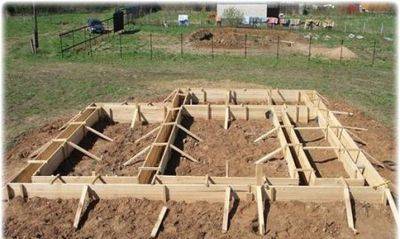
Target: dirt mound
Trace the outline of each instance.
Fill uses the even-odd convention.
[[[200,30],[193,32],[189,37],[189,41],[196,41],[211,40],[213,36],[213,35],[209,30],[205,29],[200,29]]]
[[[316,51],[317,49],[316,55],[321,55],[322,57],[326,57],[330,59],[340,59],[342,53],[342,59],[353,59],[357,58],[357,55],[346,47],[342,47],[344,48],[342,50],[341,47],[335,47],[337,48],[327,49],[326,48],[321,51],[317,51],[319,50],[317,47]]]
[[[214,30],[206,29],[200,29],[190,34],[189,39],[195,46],[202,47],[210,47],[213,41],[214,47],[219,48],[242,48],[244,47],[246,35],[247,35],[247,45],[252,46],[266,46],[270,44],[276,40],[278,36],[284,39],[291,40],[297,38],[297,35],[286,31],[273,30],[259,29],[235,28],[219,28]]]

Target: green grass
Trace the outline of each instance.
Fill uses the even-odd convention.
[[[123,36],[123,56],[121,60],[119,53],[118,37],[111,37],[106,42],[94,47],[93,58],[85,52],[66,54],[62,60],[59,53],[59,41],[57,32],[84,24],[90,15],[77,13],[45,16],[39,16],[40,42],[40,52],[36,55],[32,55],[28,44],[31,28],[28,17],[7,17],[6,22],[6,32],[5,37],[7,53],[5,60],[6,78],[5,86],[6,92],[6,135],[8,146],[12,145],[21,133],[25,132],[63,114],[70,114],[79,110],[90,102],[101,101],[122,101],[131,96],[141,100],[168,93],[169,89],[163,89],[170,83],[172,88],[177,80],[185,82],[181,87],[202,84],[217,84],[227,79],[233,82],[251,83],[273,87],[293,89],[315,89],[332,99],[344,101],[360,109],[387,126],[392,127],[394,121],[395,91],[395,83],[393,51],[394,47],[393,42],[385,42],[385,48],[380,49],[381,56],[385,54],[386,58],[380,57],[372,68],[368,54],[353,61],[343,62],[316,58],[309,61],[302,55],[286,56],[277,61],[273,55],[243,57],[239,56],[217,55],[212,59],[210,54],[196,54],[184,53],[183,59],[177,54],[156,50],[151,61],[147,42],[139,36],[146,37],[151,33],[177,39],[181,31],[188,33],[196,29],[196,25],[189,28],[170,27],[166,29],[156,26],[142,26],[139,34]],[[349,44],[349,48],[356,51],[356,47],[371,53],[370,38]],[[95,14],[100,18],[107,18],[112,11]],[[393,22],[395,17],[388,16]],[[325,34],[320,30],[318,34]]]

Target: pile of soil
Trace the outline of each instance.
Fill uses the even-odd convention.
[[[56,235],[61,238],[125,238],[134,236],[136,238],[148,238],[154,225],[163,204],[161,201],[155,201],[132,199],[101,200],[90,204],[85,210],[78,231],[72,227],[78,200],[49,200],[38,198],[33,198],[25,202],[18,196],[5,205],[4,234],[7,238],[52,238]],[[167,203],[168,211],[160,229],[158,238],[261,238],[258,233],[258,222],[256,202],[241,201],[232,205],[230,213],[230,225],[227,233],[223,234],[221,230],[223,211],[223,203],[211,203],[203,202],[189,203],[171,201]],[[347,226],[345,207],[342,202],[318,204],[293,201],[291,202],[265,202],[266,238],[354,238],[353,232]],[[362,238],[395,238],[395,224],[388,206],[377,205],[362,203],[355,203],[355,226]]]
[[[266,140],[254,143],[254,140],[274,127],[269,120],[249,120],[251,121],[240,120],[232,121],[227,131],[223,127],[223,121],[192,120],[185,125],[189,130],[205,141],[199,142],[191,137],[181,132],[181,137],[178,138],[175,144],[201,163],[196,163],[188,160],[182,157],[178,154],[173,155],[167,166],[167,174],[202,176],[208,174],[211,176],[225,176],[226,161],[229,161],[229,176],[244,177],[251,177],[255,176],[255,167],[254,162],[280,146],[278,139],[274,137],[270,137]],[[275,158],[270,160],[263,165],[263,171],[267,177],[289,177],[287,164],[282,155],[277,154]]]
[[[333,48],[325,48],[317,47],[312,49],[312,55],[315,56],[325,57],[326,58],[340,60],[341,53],[342,55],[342,59],[348,60],[357,58],[357,55],[346,47],[344,45],[343,48],[339,47]]]
[[[92,171],[96,171],[96,174],[107,175],[130,176],[136,176],[138,172],[138,167],[142,165],[142,161],[137,163],[126,166],[123,166],[124,163],[153,142],[157,132],[154,133],[150,136],[136,143],[133,142],[159,125],[152,124],[142,125],[137,123],[132,131],[130,128],[130,124],[116,124],[106,121],[100,121],[92,127],[115,140],[112,142],[106,141],[93,134],[87,133],[86,137],[78,144],[93,154],[103,159],[99,161],[92,159],[78,151],[74,150],[69,157],[62,162],[58,168],[56,174],[75,176],[87,176],[92,175]],[[145,158],[147,154],[142,154],[141,159]]]
[[[233,28],[218,28],[213,30],[205,29],[200,29],[196,31],[189,35],[189,42],[192,42],[195,46],[200,47],[211,47],[211,43],[215,48],[243,48],[245,41],[245,35],[249,36],[248,37],[246,42],[248,46],[258,46],[267,47],[277,40],[278,36],[282,39],[289,40],[300,39],[297,35],[287,31],[282,31],[259,29]],[[213,39],[213,43],[211,42]]]
[[[245,45],[245,35],[247,35],[246,47],[247,46],[249,54],[259,54],[274,53],[275,55],[277,45],[278,37],[280,38],[280,54],[289,54],[298,53],[308,55],[309,53],[309,42],[300,34],[284,30],[259,29],[237,28],[217,28],[212,30],[208,29],[200,29],[189,35],[188,40],[194,48],[210,48],[212,43],[217,53],[223,49],[230,49],[234,52],[234,49],[243,49]],[[345,46],[342,47],[330,48],[320,45],[313,44],[311,52],[312,57],[320,57],[339,60],[342,53],[342,59],[348,60],[357,58],[357,55]],[[288,44],[284,42],[292,42],[295,44]],[[243,54],[241,51],[239,54]]]

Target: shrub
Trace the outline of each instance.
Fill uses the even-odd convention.
[[[223,13],[223,17],[226,21],[229,26],[237,27],[242,21],[244,16],[242,12],[237,9],[232,7],[232,8],[225,9]]]

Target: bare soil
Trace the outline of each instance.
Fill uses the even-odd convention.
[[[175,143],[179,147],[184,151],[199,161],[201,163],[195,163],[177,155],[171,159],[167,170],[169,174],[183,175],[202,176],[207,174],[211,176],[226,176],[226,161],[229,161],[229,176],[246,177],[244,176],[253,177],[255,174],[255,167],[254,162],[280,146],[278,139],[273,137],[257,143],[253,141],[274,127],[269,120],[252,120],[248,121],[242,120],[236,120],[232,121],[227,131],[223,127],[223,121],[208,120],[198,120],[190,121],[186,126],[190,131],[205,141],[199,142],[191,137],[183,133],[181,135]],[[263,165],[263,170],[267,177],[289,177],[287,164],[282,155],[278,155],[274,158]]]
[[[277,50],[278,36],[280,40],[279,49],[280,54],[290,54],[297,53],[305,55],[309,55],[309,40],[303,37],[303,35],[288,31],[268,29],[223,28],[217,28],[215,29],[200,29],[190,34],[187,39],[188,44],[185,46],[185,50],[194,50],[192,49],[187,49],[191,46],[198,49],[211,48],[213,47],[216,53],[223,53],[244,54],[244,46],[246,45],[248,55],[271,54],[276,54]],[[357,58],[357,55],[345,46],[330,48],[316,44],[312,44],[311,57],[319,57],[331,59],[342,59],[347,60]]]
[[[3,177],[8,181],[20,171],[24,166],[28,157],[31,153],[39,148],[60,133],[59,129],[63,124],[69,120],[68,118],[60,118],[53,122],[44,124],[42,127],[28,131],[19,137],[14,147],[7,151],[5,155]]]
[[[96,156],[101,157],[102,161],[96,161],[76,150],[74,150],[68,158],[63,161],[60,165],[56,173],[63,175],[86,176],[92,175],[93,170],[96,174],[107,175],[130,176],[136,176],[138,172],[138,168],[142,162],[135,163],[127,166],[123,166],[124,163],[153,142],[156,135],[156,133],[136,143],[133,143],[142,136],[156,127],[158,126],[154,124],[140,125],[142,124],[136,124],[133,130],[130,129],[130,124],[114,124],[105,121],[101,121],[94,126],[95,129],[112,138],[115,141],[111,142],[107,141],[100,138],[96,135],[90,133],[78,144]],[[140,157],[144,159],[146,155],[145,154]]]
[[[311,165],[314,169],[317,176],[327,178],[337,178],[341,177],[348,178],[349,176],[346,172],[344,168],[342,163],[338,160],[337,156],[333,150],[329,149],[307,149],[309,150],[304,150],[307,156],[310,160]],[[323,130],[301,130],[296,132],[301,143],[304,143],[304,146],[331,146],[328,141],[324,136]],[[298,126],[303,127],[315,127],[319,125],[314,121],[307,124],[297,124]]]
[[[154,225],[163,204],[159,201],[131,199],[103,200],[92,202],[85,210],[78,230],[74,230],[72,226],[78,200],[49,200],[38,198],[32,198],[26,202],[18,197],[3,205],[5,209],[4,220],[4,234],[6,238],[54,238],[56,234],[58,238],[148,238]],[[395,238],[395,227],[389,207],[362,203],[355,203],[355,225],[359,233],[355,237],[347,225],[344,203],[326,203],[322,204],[293,202],[267,202],[265,211],[266,225],[266,238]],[[224,235],[221,231],[223,212],[223,204],[202,202],[190,203],[169,201],[167,205],[169,209],[160,230],[158,238],[262,238],[258,234],[258,225],[257,208],[255,202],[242,201],[232,205],[230,213],[230,223],[228,232]]]

